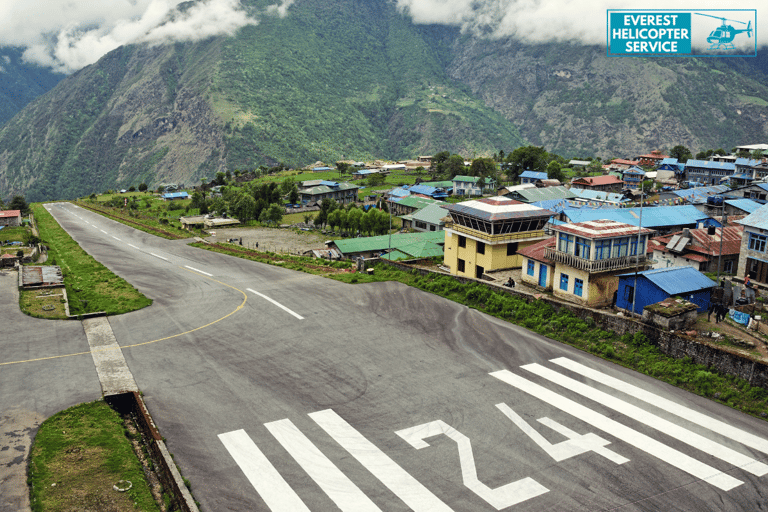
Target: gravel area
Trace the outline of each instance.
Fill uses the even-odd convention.
[[[215,235],[204,238],[212,242],[227,242],[228,239],[241,238],[243,247],[256,248],[257,243],[260,250],[287,254],[301,254],[309,250],[326,248],[324,242],[329,239],[324,235],[315,231],[307,232],[283,228],[263,228],[259,227],[249,228],[215,228]]]

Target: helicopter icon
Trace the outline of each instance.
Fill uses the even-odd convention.
[[[733,42],[736,35],[741,33],[746,32],[747,36],[751,38],[752,31],[751,22],[746,23],[747,28],[741,29],[736,29],[731,25],[726,24],[726,21],[743,24],[746,24],[741,21],[728,19],[701,13],[694,13],[696,14],[721,20],[722,25],[712,31],[706,40],[711,45],[707,50],[731,49],[735,49]]]

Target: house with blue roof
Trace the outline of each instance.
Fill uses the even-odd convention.
[[[768,160],[762,159],[738,158],[735,160],[736,174],[745,176],[749,181],[764,180],[768,177]],[[748,184],[747,182],[739,184]]]
[[[734,175],[736,171],[735,163],[706,160],[701,160],[689,159],[685,164],[686,179],[704,184],[717,185]]]
[[[768,202],[768,183],[760,182],[752,182],[751,184],[744,186],[731,189],[724,193],[726,197],[735,199],[740,198],[750,199],[761,204]]]
[[[191,196],[185,191],[175,192],[163,193],[161,196],[162,199],[167,201],[188,199]]]
[[[694,268],[686,266],[680,266],[629,273],[619,275],[619,282],[616,300],[616,307],[632,312],[632,304],[634,298],[635,306],[634,313],[641,314],[646,306],[660,302],[670,297],[678,296],[697,305],[699,313],[705,311],[709,308],[711,292],[716,283]]]
[[[641,211],[640,207],[632,208],[616,208],[565,210],[563,215],[568,222],[573,223],[605,219],[656,230],[661,235],[686,228],[696,229],[694,228],[713,226],[720,227],[720,223],[707,214],[700,211],[693,205],[682,205],[680,206],[666,206],[646,207],[642,209],[642,224],[640,215]]]
[[[548,177],[546,172],[538,172],[527,170],[520,175],[521,184],[533,183],[534,184],[542,180],[546,180]]]
[[[622,173],[622,180],[624,183],[625,188],[634,189],[638,189],[641,187],[642,183],[645,178],[645,171],[640,168],[635,166],[625,169]]]
[[[749,215],[735,222],[744,225],[744,230],[739,257],[737,275],[742,277],[748,274],[753,282],[764,285],[768,285],[768,205],[763,205]]]
[[[725,207],[725,212],[728,216],[741,215],[748,215],[750,214],[762,206],[763,205],[750,199],[742,198],[744,199],[727,199],[724,201]]]

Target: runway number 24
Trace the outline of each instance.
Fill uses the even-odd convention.
[[[478,479],[471,443],[469,438],[441,420],[437,420],[395,432],[417,450],[430,446],[425,440],[442,434],[457,443],[462,475],[464,485],[492,506],[498,510],[515,505],[548,492],[548,489],[529,477],[492,489]],[[551,457],[557,462],[591,451],[601,455],[618,464],[623,464],[629,460],[604,447],[610,442],[592,433],[581,435],[546,417],[539,419],[540,423],[565,436],[567,440],[554,444],[549,442],[521,417],[505,404],[501,403],[495,406]]]

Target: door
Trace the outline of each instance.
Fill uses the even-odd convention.
[[[543,264],[540,263],[539,274],[539,286],[546,288],[547,282],[547,266]]]
[[[476,268],[476,278],[481,279],[484,273],[484,267],[477,265]]]

